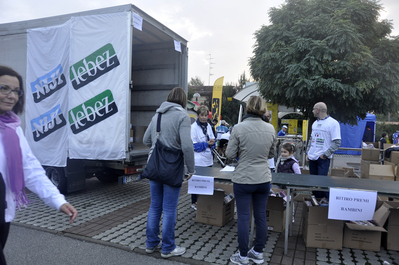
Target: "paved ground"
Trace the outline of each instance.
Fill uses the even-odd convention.
[[[33,194],[28,194],[28,198],[32,201],[28,208],[18,212],[14,224],[19,224],[30,227],[39,227],[53,231],[57,231],[62,235],[76,238],[86,241],[114,246],[124,250],[145,255],[145,233],[147,213],[150,201],[150,193],[148,181],[133,182],[122,186],[103,184],[95,179],[87,180],[87,186],[86,190],[68,195],[67,200],[79,210],[79,217],[73,225],[69,225],[64,215],[55,212],[46,206]],[[187,252],[181,257],[172,258],[171,260],[189,264],[230,264],[229,259],[230,255],[237,251],[236,230],[236,217],[223,227],[195,223],[195,211],[190,208],[190,196],[187,192],[187,183],[184,183],[181,194],[178,207],[178,217],[176,227],[176,244],[187,247]],[[394,251],[387,251],[382,248],[380,252],[375,252],[347,249],[341,251],[310,248],[306,248],[302,238],[301,227],[302,203],[296,203],[295,211],[295,221],[293,225],[293,236],[289,238],[288,254],[283,256],[284,235],[276,232],[269,231],[267,244],[264,253],[266,264],[399,264],[399,253]],[[336,156],[334,167],[353,165],[359,165],[361,157],[351,156]],[[151,255],[156,258],[161,258],[159,252]]]

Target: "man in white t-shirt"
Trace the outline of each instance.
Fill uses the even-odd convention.
[[[313,110],[313,114],[317,119],[312,125],[312,132],[310,137],[308,146],[306,154],[307,154],[306,159],[309,163],[309,169],[311,175],[327,175],[329,170],[330,160],[333,154],[339,147],[341,143],[340,126],[337,120],[334,119],[327,114],[327,108],[326,104],[322,102],[319,102],[314,105]]]

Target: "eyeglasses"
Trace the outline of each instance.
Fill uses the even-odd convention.
[[[12,91],[13,92],[19,97],[22,97],[24,93],[24,91],[19,89],[14,89],[14,90],[9,87],[10,86],[1,85],[0,88],[0,92],[5,95],[9,95]]]

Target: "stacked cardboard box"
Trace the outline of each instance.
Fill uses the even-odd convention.
[[[391,164],[383,165],[371,164],[369,167],[369,171],[368,178],[371,179],[382,180],[395,181],[395,166]]]
[[[362,148],[361,161],[361,178],[369,178],[369,174],[370,166],[371,165],[375,164],[376,165],[380,164],[380,154],[379,143],[367,143],[375,148]]]
[[[304,201],[302,221],[302,231],[304,240],[307,247],[321,248],[332,249],[337,249],[341,250],[343,241],[343,230],[344,222],[340,220],[336,220],[328,219],[328,207],[316,206],[310,206],[307,202],[310,200],[306,199]]]
[[[386,158],[385,152],[388,148],[395,147],[399,147],[396,145],[388,144],[384,144],[383,154],[384,156],[384,162],[387,161],[393,164],[399,165],[399,151],[391,151],[390,154],[389,159],[387,156]]]
[[[196,218],[196,222],[214,225],[219,226],[224,226],[228,222],[234,218],[235,199],[234,198],[226,204],[224,199],[227,194],[233,193],[233,185],[224,184],[218,183],[214,183],[215,190],[213,195],[198,195],[197,206]],[[216,190],[220,188],[222,190]]]

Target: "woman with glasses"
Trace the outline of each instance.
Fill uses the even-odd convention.
[[[6,264],[3,250],[9,233],[10,223],[15,218],[15,208],[28,205],[28,201],[25,192],[25,187],[35,193],[48,205],[53,208],[63,212],[70,217],[70,224],[74,221],[77,215],[75,208],[67,202],[63,196],[47,177],[41,165],[32,152],[20,126],[21,122],[17,115],[23,111],[24,105],[24,94],[22,77],[11,68],[4,66],[0,66],[0,264]]]

